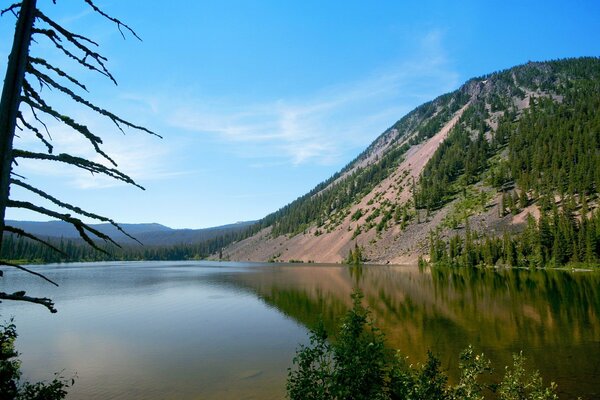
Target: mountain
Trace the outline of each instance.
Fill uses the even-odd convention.
[[[356,244],[362,247],[364,256],[371,262],[382,263],[415,262],[420,255],[428,254],[433,231],[439,237],[448,239],[455,235],[470,236],[469,232],[483,232],[495,237],[522,231],[528,223],[528,214],[536,218],[568,206],[573,210],[572,222],[582,206],[586,210],[596,208],[600,177],[600,59],[588,57],[544,62],[534,62],[471,79],[454,92],[443,95],[416,108],[383,132],[367,149],[340,171],[308,193],[258,222],[249,237],[228,246],[222,255],[232,260],[296,260],[324,262],[341,262]],[[573,221],[565,246],[575,260],[583,242],[576,243],[577,223]]]
[[[147,246],[166,246],[194,244],[232,233],[240,232],[256,222],[249,221],[202,229],[173,229],[157,223],[127,224],[120,224],[123,230]],[[6,224],[15,227],[42,238],[49,238],[80,239],[79,233],[72,225],[63,221],[49,221],[43,222],[6,220]],[[136,242],[112,225],[107,223],[100,224],[90,224],[90,226],[107,235],[120,244],[136,244]]]
[[[25,231],[41,237],[52,237],[75,238],[79,238],[79,234],[75,228],[70,224],[63,221],[46,221],[42,222],[36,221],[25,221],[7,220],[5,224],[15,227],[25,230]],[[145,223],[143,224],[121,224],[122,228],[127,232],[133,236],[150,232],[171,232],[171,228],[155,223]],[[112,225],[108,223],[101,224],[91,224],[95,229],[112,237],[118,241],[128,237]]]

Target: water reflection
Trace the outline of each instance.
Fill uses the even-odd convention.
[[[29,295],[53,297],[60,312],[52,315],[40,306],[7,302],[0,304],[0,313],[4,318],[15,314],[26,379],[48,379],[51,371],[77,372],[79,377],[68,399],[241,399],[279,399],[284,397],[286,373],[299,342],[307,343],[306,327],[314,327],[320,317],[331,331],[351,305],[350,295],[357,284],[362,289],[377,325],[383,329],[390,345],[401,350],[413,362],[423,361],[428,348],[438,354],[452,377],[456,372],[459,352],[469,344],[486,353],[500,370],[511,361],[511,353],[523,349],[532,366],[540,370],[546,380],[554,379],[564,398],[600,398],[600,272],[580,273],[561,271],[424,269],[392,266],[288,265],[196,262],[155,263],[109,263],[42,266],[34,267],[62,285],[58,289],[15,271],[8,271],[0,283],[1,291],[25,289]]]
[[[58,314],[51,314],[41,307],[17,302],[0,303],[0,314],[4,319],[14,314],[19,335],[17,346],[23,362],[24,378],[34,381],[52,378],[52,371],[62,371],[67,378],[77,373],[76,383],[69,391],[69,400],[144,399],[280,399],[284,397],[286,372],[298,343],[306,340],[305,329],[273,308],[258,300],[251,290],[234,282],[231,276],[251,273],[255,269],[244,265],[212,265],[204,263],[140,263],[120,264],[100,263],[91,265],[45,266],[33,267],[62,284],[56,290],[24,274],[10,271],[0,283],[0,290],[26,289],[28,293],[51,296],[56,302]]]
[[[350,306],[350,295],[354,286],[359,285],[377,323],[384,331],[390,345],[399,349],[413,361],[423,361],[428,348],[440,356],[451,377],[455,377],[459,353],[469,344],[486,353],[500,372],[511,362],[511,353],[523,350],[529,361],[529,365],[539,369],[545,379],[557,381],[562,397],[597,398],[600,394],[600,274],[562,271],[455,269],[431,269],[420,270],[416,267],[367,266],[362,267],[278,266],[268,272],[235,276],[239,283],[254,290],[263,300],[307,326],[314,327],[320,315],[328,329],[334,329],[342,316]]]

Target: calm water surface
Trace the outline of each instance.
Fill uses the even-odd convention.
[[[70,390],[69,399],[280,399],[285,396],[285,376],[298,344],[307,342],[306,330],[320,318],[332,329],[349,306],[353,286],[360,286],[378,324],[385,332],[389,345],[399,349],[414,362],[423,361],[428,348],[438,354],[452,379],[460,351],[470,344],[491,358],[497,370],[510,363],[511,353],[523,350],[531,366],[540,370],[546,381],[557,381],[561,398],[600,398],[600,272],[459,270],[420,270],[415,267],[367,266],[359,269],[342,266],[187,262],[140,262],[48,265],[32,267],[60,283],[59,289],[19,271],[6,271],[0,282],[0,291],[26,290],[29,295],[53,297],[59,312],[53,315],[40,306],[11,302],[0,303],[0,313],[3,319],[14,316],[19,336],[17,344],[27,380],[51,379],[51,371],[61,371],[65,377],[77,374],[76,385]]]

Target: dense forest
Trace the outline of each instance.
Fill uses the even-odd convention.
[[[76,261],[108,261],[119,260],[124,261],[153,260],[157,261],[166,260],[197,260],[206,258],[214,254],[218,255],[221,249],[232,242],[245,236],[246,232],[233,232],[193,244],[180,244],[160,246],[145,246],[137,244],[124,244],[119,247],[112,244],[99,245],[100,251],[93,248],[82,240],[76,239],[49,239],[48,241],[54,249],[42,243],[14,235],[6,235],[2,248],[1,258],[9,260],[31,263],[50,263]]]
[[[518,111],[514,97],[494,95],[498,129],[492,130],[487,123],[469,124],[467,120],[471,114],[464,113],[461,123],[456,126],[430,162],[423,173],[416,199],[418,208],[436,209],[459,197],[469,185],[478,183],[500,193],[499,218],[510,213],[514,214],[531,205],[540,213],[539,218],[529,217],[523,231],[515,236],[505,231],[501,237],[477,234],[467,227],[465,234],[448,235],[449,239],[441,240],[438,232],[432,234],[430,246],[431,260],[436,263],[459,265],[561,266],[566,264],[583,262],[587,265],[597,265],[600,258],[598,222],[598,212],[592,212],[597,206],[597,197],[600,184],[600,116],[597,112],[600,106],[600,62],[596,58],[568,60],[539,64],[530,64],[489,77],[508,85],[511,80],[529,91],[527,108]],[[486,107],[479,105],[479,111],[489,122],[491,108],[487,102]]]
[[[600,61],[594,57],[545,63],[533,63],[484,77],[493,84],[493,89],[479,95],[426,166],[421,178],[417,195],[417,207],[422,208],[438,208],[452,200],[468,185],[481,181],[485,177],[489,178],[487,183],[500,190],[508,184],[515,185],[523,192],[531,195],[531,202],[546,196],[582,194],[589,195],[597,192],[600,181],[600,116],[597,112],[600,106]],[[529,92],[527,108],[519,111],[516,102],[526,100],[522,87]],[[499,89],[511,86],[511,82],[522,90],[505,90],[503,96]],[[498,122],[495,130],[488,125],[492,113]]]
[[[600,210],[589,212],[586,199],[578,214],[575,200],[571,197],[562,201],[560,209],[555,203],[550,212],[542,210],[537,221],[533,216],[528,215],[525,230],[512,236],[507,231],[500,237],[472,231],[467,223],[465,236],[455,235],[445,242],[436,231],[430,235],[430,261],[438,265],[461,266],[489,266],[494,265],[528,267],[562,266],[569,264],[576,265],[581,262],[587,265],[597,265],[600,260]]]

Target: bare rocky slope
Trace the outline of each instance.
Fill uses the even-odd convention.
[[[571,78],[564,73],[564,63],[575,61],[563,60],[544,63],[531,63],[468,81],[457,91],[444,95],[419,107],[404,117],[383,133],[360,155],[340,172],[311,192],[264,219],[257,233],[225,248],[222,255],[225,259],[244,261],[265,261],[269,260],[338,263],[343,261],[356,243],[362,247],[364,256],[369,262],[383,264],[413,263],[428,252],[429,233],[436,229],[442,237],[462,232],[468,222],[471,229],[501,234],[507,230],[517,230],[525,224],[527,214],[536,215],[537,206],[533,204],[521,210],[506,215],[499,208],[501,192],[485,179],[463,185],[461,194],[437,207],[415,207],[415,195],[427,164],[434,158],[448,137],[459,126],[468,131],[474,140],[478,136],[492,140],[502,119],[518,120],[540,98],[562,103],[560,87],[567,85]],[[596,69],[599,59],[587,59]],[[495,159],[506,157],[506,151],[498,154]],[[486,178],[488,171],[482,171],[481,176]]]

